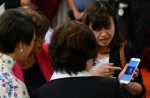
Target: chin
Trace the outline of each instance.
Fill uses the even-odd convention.
[[[100,46],[107,46],[111,43],[109,42],[105,43],[99,43]]]
[[[101,46],[108,46],[108,44],[98,44]]]

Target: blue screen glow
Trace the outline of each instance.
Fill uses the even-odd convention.
[[[129,64],[126,70],[124,76],[123,74],[122,80],[129,81],[138,63],[138,61],[132,61],[132,59],[129,63]]]

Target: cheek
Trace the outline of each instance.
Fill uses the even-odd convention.
[[[110,29],[111,35],[112,39],[113,38],[115,33],[115,29],[114,26]]]
[[[108,32],[110,39],[111,40],[112,40],[114,36],[115,32],[115,29],[112,27],[109,31],[108,29],[109,34]]]
[[[34,40],[31,44],[32,50],[34,46]]]
[[[112,40],[115,34],[113,31],[110,36],[111,36],[111,38]]]
[[[33,51],[36,52],[39,46],[38,43],[35,42],[33,47]]]
[[[95,38],[98,42],[99,36],[99,34],[98,33],[94,33]]]

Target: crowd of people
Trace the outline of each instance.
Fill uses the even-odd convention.
[[[7,6],[7,2],[10,0],[4,0],[1,2],[5,2],[5,11],[1,14],[0,19],[0,98],[12,98],[16,97],[21,98],[61,98],[59,97],[68,98],[85,98],[83,97],[92,98],[102,98],[100,97],[109,98],[145,98],[146,90],[145,85],[144,87],[141,71],[139,66],[134,70],[132,78],[128,84],[121,83],[120,81],[125,72],[125,71],[129,64],[122,65],[121,61],[120,52],[120,48],[122,44],[125,44],[124,49],[125,59],[128,64],[131,58],[142,58],[141,53],[137,51],[136,45],[131,41],[125,39],[120,31],[120,25],[118,20],[117,11],[112,4],[112,0],[67,0],[68,4],[72,8],[69,12],[71,19],[70,21],[60,24],[53,29],[50,35],[48,31],[50,26],[50,21],[42,10],[36,5],[32,5],[33,1],[29,0],[18,0],[18,5],[14,6]],[[45,36],[47,37],[46,42],[45,40]]]

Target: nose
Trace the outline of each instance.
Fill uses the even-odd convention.
[[[107,37],[107,35],[108,35],[106,30],[102,30],[99,37]]]

